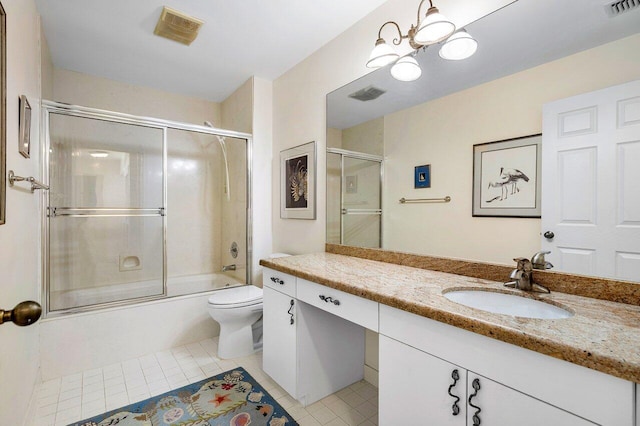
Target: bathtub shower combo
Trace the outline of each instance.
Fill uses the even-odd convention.
[[[44,209],[43,230],[43,265],[45,314],[51,316],[239,286],[250,282],[250,193],[251,135],[218,129],[209,125],[194,125],[43,101],[43,114],[45,136],[43,144],[43,176],[48,177],[49,191],[43,194]]]

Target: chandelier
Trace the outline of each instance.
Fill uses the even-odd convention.
[[[387,21],[379,29],[377,41],[366,65],[370,68],[379,68],[394,63],[390,71],[394,78],[401,81],[412,81],[418,79],[423,72],[415,58],[417,51],[430,45],[443,42],[439,52],[441,58],[449,60],[460,60],[465,59],[473,55],[477,49],[477,41],[470,36],[465,30],[456,31],[456,26],[439,12],[438,8],[433,5],[433,1],[429,0],[430,7],[427,11],[423,20],[420,19],[422,5],[427,0],[421,0],[418,8],[416,25],[412,24],[406,35],[403,35],[399,25],[394,21]],[[395,26],[400,37],[393,39],[393,44],[399,46],[405,38],[414,51],[402,57],[383,39],[381,33],[383,28],[388,25]]]

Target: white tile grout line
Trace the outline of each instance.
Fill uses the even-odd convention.
[[[377,425],[378,392],[374,386],[364,381],[358,382],[305,408],[291,397],[262,371],[262,353],[258,353],[247,357],[231,360],[222,360],[216,357],[218,340],[214,338],[110,365],[47,381],[37,385],[35,392],[35,414],[31,426],[62,426],[149,398],[206,378],[241,365],[252,375],[291,416],[303,426]]]

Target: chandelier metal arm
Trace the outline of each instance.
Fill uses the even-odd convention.
[[[417,12],[417,22],[416,27],[419,27],[420,23],[420,16],[421,8],[423,4],[426,0],[421,0]],[[430,8],[433,8],[433,4],[432,0],[429,0]]]
[[[398,32],[399,36],[399,38],[394,38],[393,40],[393,44],[396,45],[400,45],[403,39],[410,37],[407,35],[403,35],[399,26],[395,21],[387,21],[380,27],[378,35],[378,39],[381,39],[381,32],[384,27],[388,24],[391,24],[395,26]]]

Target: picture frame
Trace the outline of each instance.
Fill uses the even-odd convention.
[[[419,188],[431,188],[431,181],[430,164],[425,165],[421,165],[414,168],[414,188],[418,189]]]
[[[541,218],[541,150],[542,134],[535,134],[515,138],[473,145],[473,185],[472,216],[477,217]]]
[[[316,220],[316,142],[312,141],[280,152],[281,188],[281,212],[280,217],[284,219],[297,219]]]
[[[31,119],[31,107],[25,95],[21,95],[19,99],[19,153],[26,158],[30,158],[30,141]]]

